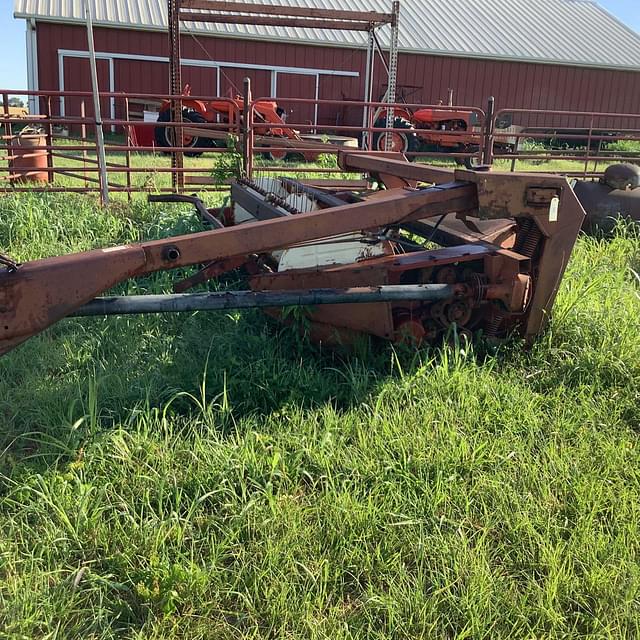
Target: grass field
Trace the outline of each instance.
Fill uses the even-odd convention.
[[[138,639],[263,638],[631,638],[640,637],[640,285],[640,234],[622,227],[610,241],[581,237],[564,280],[549,330],[528,353],[513,343],[495,353],[458,347],[397,351],[387,345],[363,344],[351,355],[321,350],[255,312],[66,320],[0,360],[0,638],[134,638]],[[103,211],[87,196],[26,194],[0,198],[0,249],[21,260],[198,229],[189,208],[117,202]],[[120,287],[121,292],[167,291],[171,280],[165,273]]]

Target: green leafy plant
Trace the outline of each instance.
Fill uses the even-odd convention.
[[[238,141],[237,136],[232,135],[228,135],[226,141],[226,152],[218,154],[217,163],[213,170],[212,175],[218,184],[222,184],[233,178],[237,178],[241,176],[243,171],[242,162],[242,155],[237,151]]]

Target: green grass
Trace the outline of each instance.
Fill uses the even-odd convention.
[[[632,638],[640,636],[640,451],[638,444],[640,401],[640,236],[634,228],[620,228],[612,240],[581,237],[564,280],[549,330],[528,353],[511,344],[494,354],[458,348],[394,351],[389,345],[363,344],[351,355],[320,350],[256,312],[65,320],[0,360],[0,638],[189,638]],[[0,248],[20,260],[197,229],[190,208],[134,202],[101,210],[86,196],[36,194],[0,198]],[[129,291],[167,291],[171,279],[166,273],[120,288]]]

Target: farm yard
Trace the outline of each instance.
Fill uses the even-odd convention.
[[[329,640],[639,638],[640,617],[640,35],[609,11],[611,1],[379,0],[336,4],[329,0],[129,0],[124,3],[13,0],[13,21],[23,21],[17,48],[8,21],[5,57],[21,68],[1,70],[0,115],[0,640]]]
[[[255,310],[66,320],[0,359],[1,470],[0,533],[0,628],[6,638],[216,638],[633,637],[639,633],[638,521],[640,498],[638,437],[640,373],[640,235],[635,227],[620,225],[612,238],[580,237],[563,281],[550,326],[529,351],[513,340],[497,349],[459,340],[420,349],[363,341],[350,351],[324,350]],[[22,193],[0,198],[0,246],[18,261],[199,230],[201,226],[189,207],[118,201],[103,209],[90,195]],[[170,276],[158,274],[118,287],[121,293],[158,293],[170,290]],[[237,275],[216,286],[233,287]]]

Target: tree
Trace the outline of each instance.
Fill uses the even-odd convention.
[[[18,97],[11,97],[9,100],[9,106],[11,107],[24,108],[25,105],[23,101]]]

